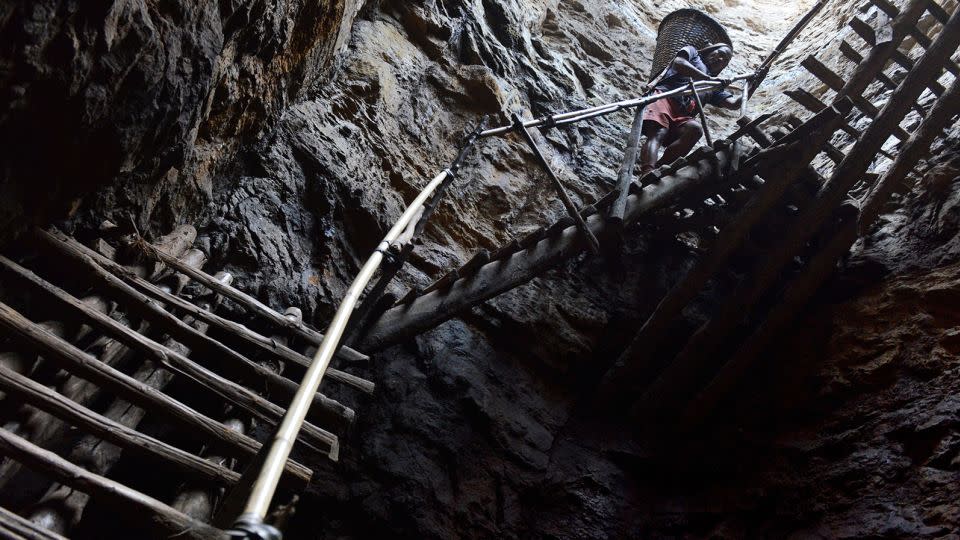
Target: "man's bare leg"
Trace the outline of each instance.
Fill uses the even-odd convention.
[[[659,152],[668,134],[668,129],[654,122],[647,121],[644,124],[643,134],[647,137],[641,149],[641,166],[640,175],[641,177],[657,167]]]
[[[676,137],[674,141],[664,149],[663,155],[660,161],[667,164],[671,163],[690,152],[703,135],[703,130],[700,124],[695,121],[689,121],[676,129]]]

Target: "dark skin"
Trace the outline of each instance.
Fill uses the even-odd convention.
[[[685,155],[693,148],[703,135],[703,128],[698,121],[692,120],[672,130],[651,121],[644,122],[643,133],[647,138],[641,152],[642,174],[655,169],[658,162],[670,163]],[[732,49],[728,47],[720,47],[701,58],[710,72],[706,73],[697,68],[683,55],[678,55],[673,62],[673,66],[679,74],[697,81],[719,81],[712,73],[720,73],[730,62],[732,55]],[[727,109],[738,109],[741,104],[742,96],[730,96],[717,105]],[[661,147],[664,151],[662,157],[657,158]]]

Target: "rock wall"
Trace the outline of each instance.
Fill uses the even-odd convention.
[[[0,189],[4,194],[0,209],[0,244],[31,225],[76,214],[93,219],[111,218],[124,222],[132,218],[144,231],[162,231],[196,216],[211,200],[213,176],[233,159],[238,148],[259,139],[282,109],[325,78],[348,38],[349,30],[360,5],[359,0],[336,0],[184,2],[151,0],[84,2],[75,0],[7,1],[0,9],[0,90],[3,98],[0,113]]]

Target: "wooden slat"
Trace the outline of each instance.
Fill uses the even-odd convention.
[[[245,380],[251,385],[263,386],[270,394],[271,400],[278,404],[286,404],[297,391],[297,384],[253,362],[241,354],[191,327],[165,310],[160,305],[101,267],[92,256],[99,256],[78,242],[58,231],[53,233],[37,229],[37,237],[48,247],[87,274],[98,284],[124,302],[125,307],[143,317],[158,328],[167,332],[173,337],[203,355],[204,360],[216,364],[219,370],[241,380]],[[338,429],[345,429],[354,421],[355,413],[351,409],[319,393],[314,396],[310,419],[334,426]]]
[[[228,486],[234,484],[239,478],[239,474],[224,467],[207,461],[102,416],[70,400],[48,388],[8,369],[0,366],[0,386],[11,395],[15,395],[25,402],[85,431],[125,449],[158,461],[197,478]]]
[[[251,414],[271,424],[276,424],[284,416],[284,409],[264,399],[245,388],[206,369],[187,357],[146,337],[130,328],[119,324],[113,319],[87,306],[64,291],[6,257],[0,256],[0,267],[55,299],[90,325],[112,338],[158,362],[168,369],[184,376]],[[307,423],[302,433],[304,442],[332,456],[338,454],[338,441],[336,436]]]
[[[118,482],[91,473],[61,458],[52,452],[43,449],[0,428],[0,452],[32,469],[52,477],[57,481],[89,494],[94,497],[114,505],[125,513],[124,519],[149,523],[172,536],[184,539],[208,540],[224,538],[224,533],[199,521],[194,520],[153,498],[131,489]]]
[[[11,540],[68,540],[60,535],[42,528],[37,525],[0,506],[0,537]]]
[[[191,433],[210,443],[223,445],[239,456],[255,456],[261,445],[257,441],[237,434],[215,421],[158,391],[101,362],[67,342],[47,332],[5,304],[0,301],[0,326],[6,329],[10,336],[35,349],[47,359],[58,364],[62,369],[98,385],[152,413],[160,414],[189,429]],[[291,462],[286,471],[306,484],[313,473],[301,465]]]
[[[293,322],[263,303],[249,295],[231,286],[218,283],[216,279],[200,270],[184,265],[175,259],[155,249],[146,249],[145,253],[193,279],[214,291],[236,302],[255,315],[281,329],[286,329],[315,345],[319,345],[323,339],[323,335],[301,323]],[[340,347],[336,356],[353,362],[370,360],[368,356],[347,347]]]

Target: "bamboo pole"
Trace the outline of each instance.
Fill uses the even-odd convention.
[[[66,371],[83,378],[125,399],[150,412],[161,414],[211,443],[221,444],[237,455],[254,455],[261,445],[250,438],[237,435],[220,424],[158,391],[102,363],[65,341],[47,332],[5,304],[0,301],[0,327],[5,328],[11,336],[35,348],[48,359],[57,363]],[[306,485],[312,473],[302,465],[291,463],[287,470]]]
[[[690,88],[692,92],[692,96],[696,105],[698,114],[702,124],[703,133],[708,146],[713,146],[713,141],[709,129],[705,112],[701,98],[694,85],[694,81],[691,80],[690,84]]]
[[[333,318],[316,355],[273,438],[270,446],[263,458],[263,465],[254,481],[242,514],[235,519],[234,528],[240,530],[259,530],[264,527],[263,522],[278,484],[284,463],[287,461],[297,435],[306,417],[312,401],[311,396],[315,394],[334,354],[360,296],[381,263],[385,252],[419,212],[421,208],[451,172],[445,170],[431,180],[405,211],[385,236],[381,243],[364,265],[352,284]]]
[[[84,271],[111,293],[124,300],[127,307],[190,348],[205,353],[203,358],[215,364],[219,370],[232,376],[263,387],[275,402],[290,398],[297,390],[296,384],[251,361],[239,353],[189,326],[165,310],[155,302],[103,268],[92,258],[89,249],[58,231],[53,233],[37,229],[37,236],[45,244]],[[312,419],[331,424],[340,429],[345,429],[353,422],[355,414],[353,410],[320,394],[311,397],[314,405]]]
[[[57,481],[71,486],[125,510],[121,515],[125,521],[147,522],[170,535],[180,538],[200,540],[223,539],[224,535],[221,531],[190,518],[149,496],[129,488],[120,483],[91,473],[66,461],[55,454],[31,443],[5,430],[0,429],[0,452],[32,469],[52,477]]]

